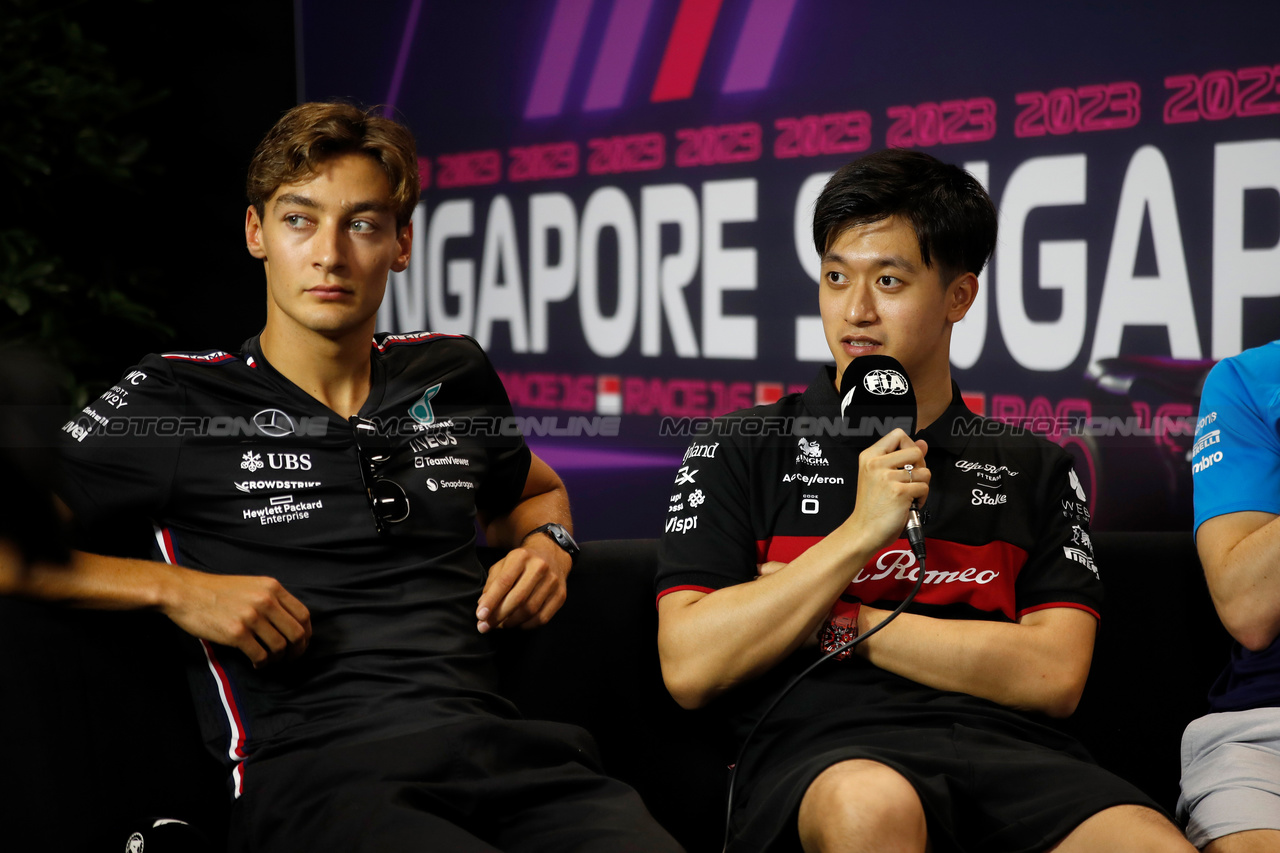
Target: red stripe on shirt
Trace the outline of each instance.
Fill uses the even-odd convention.
[[[1017,616],[1015,582],[1027,556],[1026,551],[1007,542],[996,541],[980,545],[966,545],[944,540],[926,539],[927,556],[924,583],[916,599],[919,603],[936,605],[965,604],[986,612],[1001,613],[1011,620]],[[855,577],[845,592],[865,602],[904,600],[918,577],[918,564],[905,539],[899,539],[876,554]],[[760,562],[773,561],[790,562],[825,537],[811,536],[776,536],[757,542],[757,556]]]
[[[224,669],[208,641],[201,639],[207,659],[221,686],[226,708],[229,712],[233,723],[231,756],[242,759],[246,757],[244,750],[245,732],[240,712],[231,689],[230,681]]]
[[[180,360],[190,362],[199,363],[214,364],[236,359],[235,355],[225,353],[219,356],[210,358],[209,357],[191,356],[173,353],[162,354],[163,358],[171,360]]]
[[[1070,602],[1053,602],[1034,606],[1019,611],[1017,615],[1019,619],[1027,614],[1047,609],[1062,608],[1067,608],[1078,609],[1088,613],[1096,619],[1100,621],[1100,614],[1092,608],[1080,603]]]
[[[663,596],[673,592],[689,590],[702,592],[708,594],[716,591],[712,588],[698,585],[680,585],[666,589],[659,593],[655,600],[655,604],[662,599]]]
[[[200,639],[210,669],[218,682],[219,692],[231,730],[231,743],[229,747],[229,757],[242,761],[247,757],[244,748],[246,737],[242,717],[231,688],[230,680],[208,641]],[[177,557],[170,529],[166,527],[159,530],[159,543],[167,562],[172,565],[177,565]],[[242,792],[242,772],[235,780],[235,793],[238,798]],[[233,777],[237,776],[233,770]],[[243,765],[237,765],[237,769]]]

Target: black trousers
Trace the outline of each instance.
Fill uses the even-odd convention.
[[[250,853],[275,853],[327,851],[394,853],[420,851],[471,853],[677,853],[682,847],[654,821],[633,789],[601,774],[594,743],[585,730],[557,723],[479,718],[384,740],[297,752],[245,765],[244,792],[233,808],[230,849]]]

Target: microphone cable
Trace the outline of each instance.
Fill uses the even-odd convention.
[[[812,663],[791,680],[778,694],[761,715],[743,740],[734,763],[731,768],[728,786],[724,838],[722,853],[727,853],[731,832],[731,822],[736,775],[748,745],[764,721],[790,691],[815,669],[830,658],[856,646],[882,629],[895,619],[912,603],[922,586],[925,575],[925,559],[923,534],[920,525],[918,513],[913,503],[907,527],[908,540],[919,563],[918,577],[913,587],[901,603],[887,616],[870,630],[835,648]]]

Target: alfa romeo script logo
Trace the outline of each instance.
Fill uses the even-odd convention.
[[[276,438],[287,436],[296,433],[296,427],[290,416],[278,409],[272,408],[261,411],[254,415],[253,422],[259,431],[265,436]]]

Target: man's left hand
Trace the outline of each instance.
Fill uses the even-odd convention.
[[[491,567],[477,609],[477,628],[482,634],[493,628],[534,628],[546,624],[566,601],[566,579],[572,564],[572,558],[542,533],[530,537]]]

